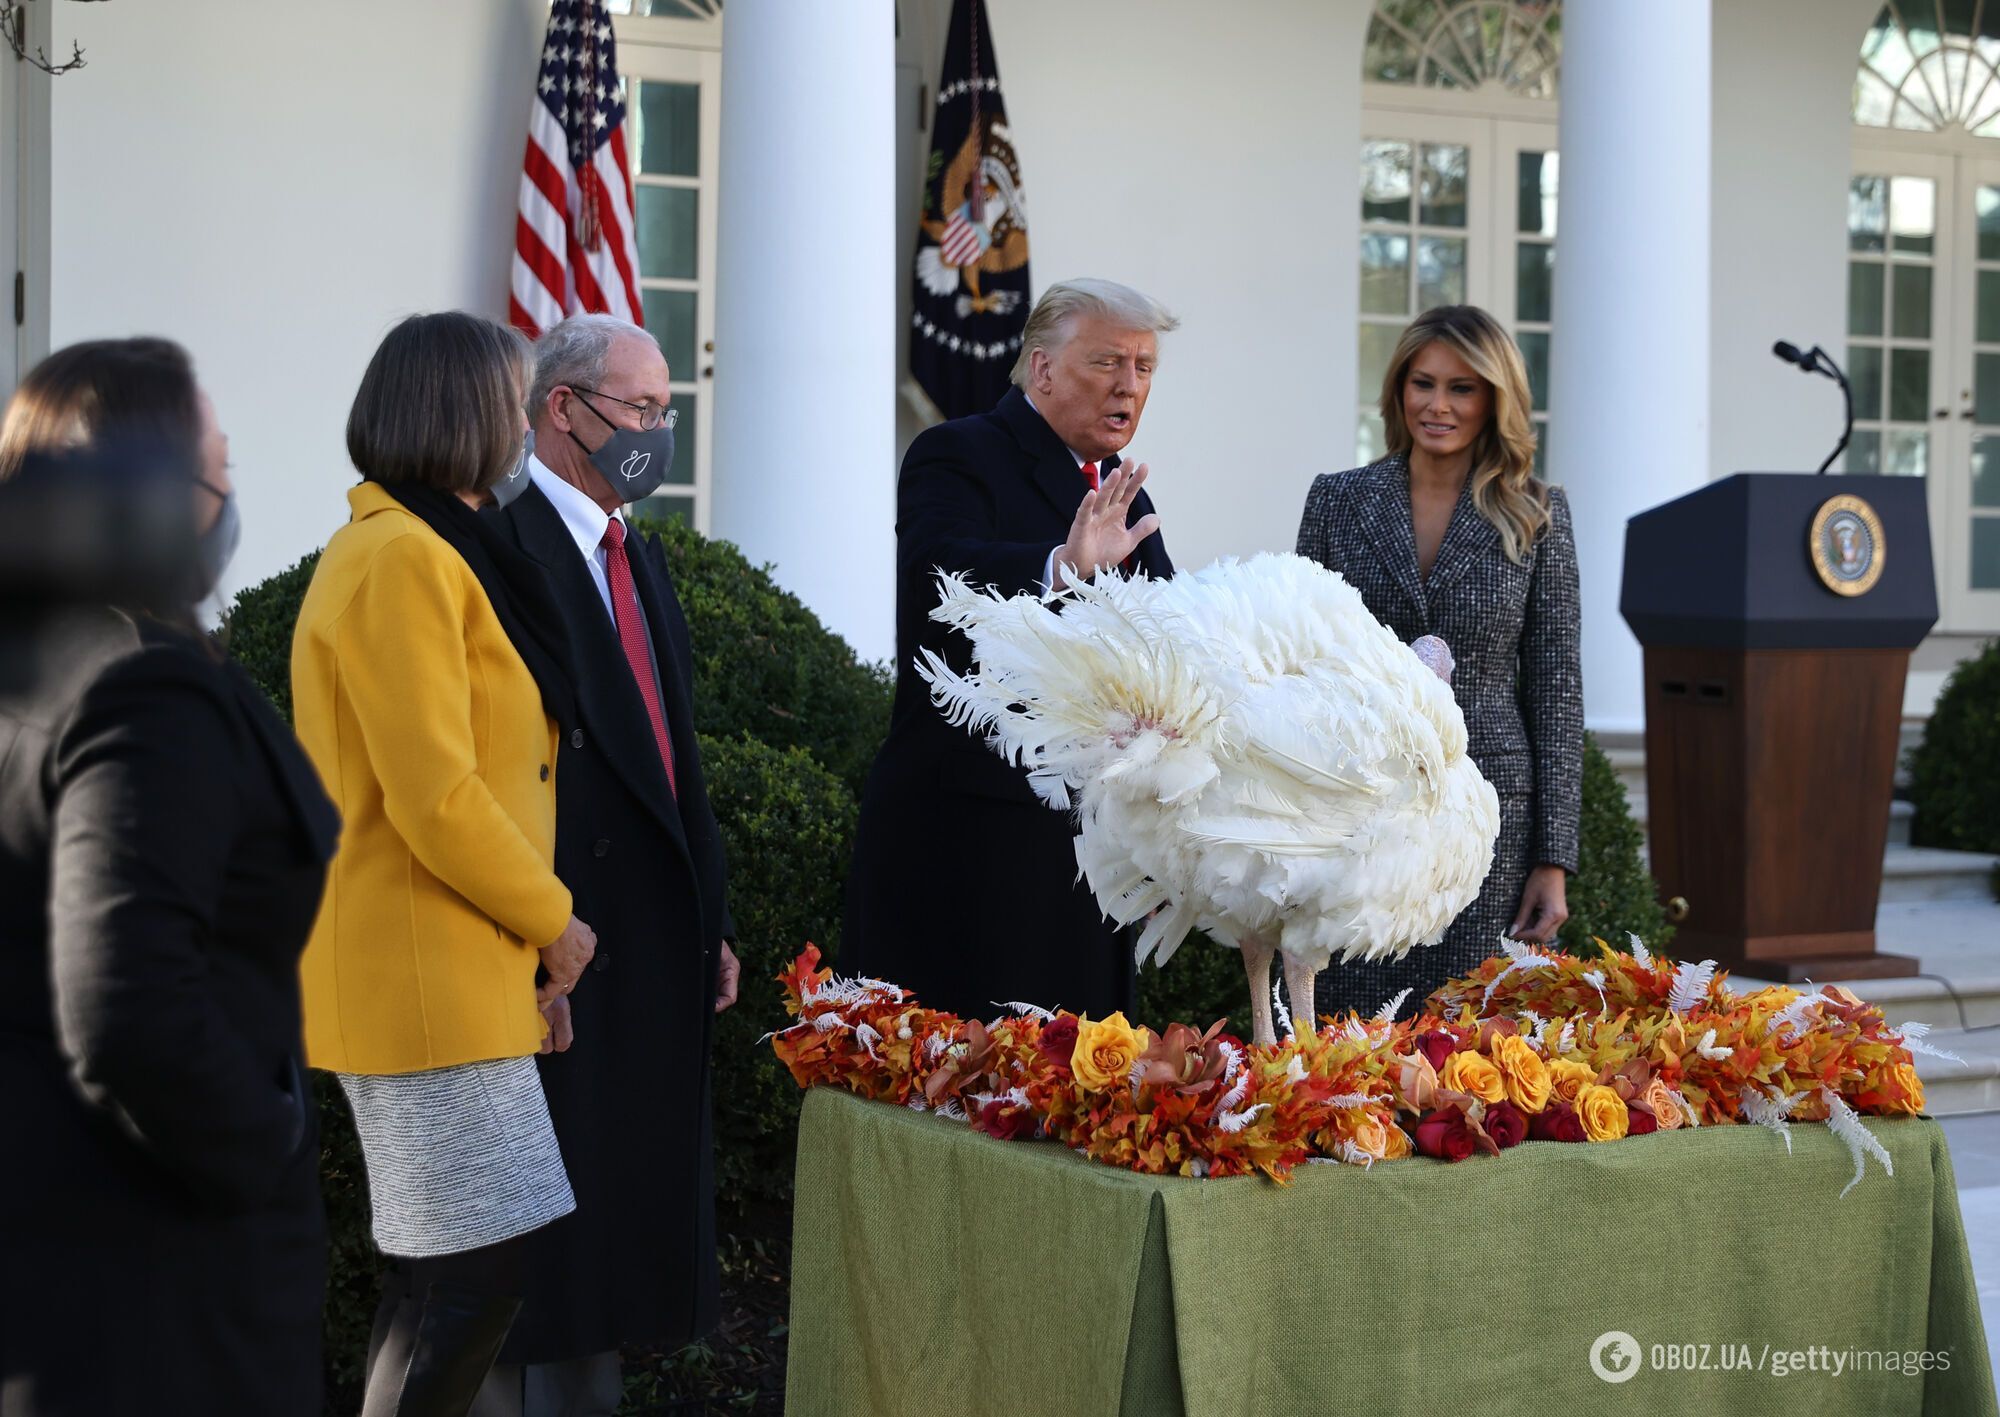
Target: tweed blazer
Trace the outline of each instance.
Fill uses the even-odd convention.
[[[1427,633],[1444,639],[1457,662],[1451,684],[1467,724],[1470,754],[1504,801],[1510,796],[1532,797],[1529,862],[1577,870],[1583,739],[1578,575],[1570,516],[1562,488],[1548,488],[1551,522],[1521,565],[1507,559],[1497,530],[1478,512],[1468,491],[1462,492],[1427,579],[1418,570],[1406,458],[1398,454],[1358,469],[1318,476],[1308,493],[1295,549],[1348,579],[1374,615],[1407,643]]]

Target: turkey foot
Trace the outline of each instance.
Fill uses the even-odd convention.
[[[1315,972],[1310,963],[1285,954],[1283,961],[1288,1006],[1292,1016],[1295,1032],[1309,1034],[1317,1032],[1318,1026],[1314,1009]]]
[[[1270,969],[1274,951],[1272,946],[1255,936],[1245,936],[1240,943],[1240,950],[1249,986],[1253,1029],[1253,1043],[1259,1046],[1270,1046],[1276,1042],[1273,1026]]]

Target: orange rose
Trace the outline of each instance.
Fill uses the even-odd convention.
[[[1921,1113],[1924,1105],[1924,1087],[1916,1069],[1912,1064],[1898,1063],[1888,1069],[1887,1083],[1894,1093],[1894,1097],[1884,1097],[1883,1108],[1887,1113],[1914,1115]]]
[[[1547,1065],[1528,1042],[1520,1036],[1500,1035],[1493,1040],[1494,1063],[1503,1080],[1506,1098],[1524,1113],[1538,1113],[1546,1106],[1551,1092],[1552,1082]]]
[[[1613,1088],[1592,1084],[1579,1092],[1576,1111],[1588,1140],[1594,1142],[1623,1139],[1629,1130],[1629,1113],[1625,1102]]]
[[[1505,1083],[1500,1070],[1484,1055],[1470,1051],[1461,1051],[1450,1055],[1439,1074],[1439,1080],[1444,1088],[1465,1093],[1487,1102],[1500,1102],[1506,1095]]]
[[[1551,1080],[1551,1095],[1556,1100],[1574,1108],[1580,1090],[1595,1083],[1598,1072],[1590,1066],[1574,1059],[1556,1058],[1545,1065]]]
[[[1660,1077],[1654,1077],[1649,1082],[1637,1100],[1651,1111],[1661,1130],[1673,1130],[1682,1126],[1686,1117],[1679,1103],[1674,1100],[1665,1082]]]
[[[1349,1139],[1360,1152],[1377,1160],[1389,1159],[1393,1144],[1392,1137],[1402,1137],[1401,1129],[1370,1112],[1363,1111],[1349,1128]]]
[[[1398,1087],[1404,1108],[1421,1113],[1430,1110],[1435,1104],[1435,1097],[1439,1082],[1438,1075],[1429,1058],[1421,1051],[1410,1057],[1399,1059]]]
[[[1128,1085],[1132,1068],[1146,1045],[1143,1031],[1134,1029],[1120,1011],[1094,1024],[1085,1015],[1079,1025],[1071,1062],[1073,1075],[1080,1084],[1092,1090],[1109,1091]]]

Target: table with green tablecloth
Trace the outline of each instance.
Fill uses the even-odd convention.
[[[1595,1144],[1525,1143],[1496,1157],[1300,1167],[1285,1188],[1261,1179],[1148,1178],[1093,1163],[1055,1143],[999,1141],[933,1116],[817,1088],[806,1096],[799,1135],[787,1413],[1250,1417],[1323,1413],[1754,1413],[1995,1415],[1995,1392],[1946,1141],[1929,1118],[1867,1119],[1895,1163],[1839,1197],[1853,1170],[1848,1150],[1824,1125],[1793,1125],[1790,1144],[1762,1126],[1715,1127]]]

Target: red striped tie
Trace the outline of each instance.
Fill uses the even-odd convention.
[[[1098,461],[1092,461],[1081,464],[1079,470],[1088,483],[1091,491],[1100,490],[1101,484]]]
[[[613,515],[600,542],[605,551],[608,584],[618,638],[646,708],[670,789],[677,796],[673,754],[645,630],[640,618],[635,587],[624,543],[626,532],[622,521]]]

